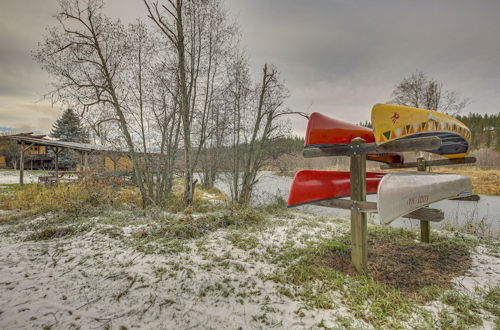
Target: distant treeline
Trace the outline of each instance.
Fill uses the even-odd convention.
[[[486,148],[495,147],[496,151],[500,151],[500,112],[496,114],[486,114],[470,113],[467,115],[457,115],[456,118],[468,126],[472,133],[472,148],[475,149],[483,147],[488,147]]]
[[[277,148],[282,150],[281,154],[282,153],[301,153],[304,147],[304,138],[302,137],[296,136],[292,136],[290,137],[286,137],[280,138],[275,140],[273,148]]]
[[[486,114],[483,115],[478,113],[470,113],[467,115],[462,116],[457,114],[456,118],[465,124],[474,132],[480,132],[491,131],[496,129],[500,129],[500,111],[499,113],[490,115]]]

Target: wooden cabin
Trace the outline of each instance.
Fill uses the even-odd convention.
[[[19,155],[21,146],[7,137],[15,136],[42,139],[46,137],[46,135],[38,135],[31,133],[21,133],[0,138],[0,169],[19,168]],[[47,146],[41,146],[35,145],[28,148],[25,152],[25,158],[24,165],[25,169],[49,169],[53,167],[53,157],[48,154]]]

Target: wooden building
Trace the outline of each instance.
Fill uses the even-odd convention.
[[[20,145],[12,138],[17,137],[22,137],[38,139],[42,139],[46,138],[46,135],[38,135],[31,133],[21,133],[12,135],[0,137],[0,169],[13,168],[17,169],[21,167],[19,163]],[[54,157],[49,154],[46,146],[40,145],[31,145],[24,153],[24,169],[43,169],[45,170],[54,168]]]

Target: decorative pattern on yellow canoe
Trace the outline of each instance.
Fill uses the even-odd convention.
[[[372,114],[372,123],[374,127],[374,134],[377,142],[381,143],[411,135],[418,133],[433,131],[446,131],[460,133],[470,144],[471,138],[471,132],[463,123],[452,117],[436,111],[422,109],[403,106],[384,104],[377,104],[373,107]]]

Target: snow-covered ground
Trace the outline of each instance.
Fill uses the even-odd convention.
[[[127,329],[135,328],[154,329],[232,329],[268,328],[291,329],[318,328],[320,324],[329,327],[339,326],[336,322],[339,318],[352,320],[354,328],[371,328],[371,326],[356,318],[344,307],[341,298],[332,296],[333,309],[320,309],[307,307],[299,300],[292,300],[280,292],[282,287],[266,278],[274,273],[279,265],[270,261],[269,256],[290,244],[299,247],[316,238],[344,235],[348,230],[348,226],[302,213],[294,213],[284,218],[273,218],[270,226],[248,231],[221,229],[198,239],[186,240],[184,244],[169,251],[153,242],[149,249],[158,253],[145,254],[133,247],[132,237],[151,224],[132,224],[121,227],[101,224],[99,217],[92,219],[92,230],[69,238],[34,241],[24,240],[31,230],[20,230],[14,225],[3,225],[0,230],[0,329],[32,328],[69,329],[77,328],[88,329],[98,328]],[[500,283],[500,259],[479,249],[472,255],[473,267],[466,276],[455,279],[456,287],[464,292],[472,292],[475,286],[486,287]],[[30,228],[36,228],[37,222],[43,223],[44,217],[30,221]],[[484,322],[484,328],[494,327],[492,322]],[[243,235],[234,241],[233,235]],[[248,246],[240,245],[247,240]]]
[[[18,184],[20,179],[19,178],[19,171],[11,170],[0,170],[0,185],[13,184]],[[24,183],[34,183],[38,182],[38,177],[42,175],[46,175],[46,172],[42,171],[25,171],[24,176]]]
[[[327,310],[306,310],[303,304],[280,294],[277,285],[264,278],[274,272],[277,266],[257,257],[260,253],[268,248],[276,248],[288,241],[292,235],[297,238],[302,234],[298,228],[284,223],[268,231],[253,233],[259,242],[259,246],[247,251],[234,247],[226,238],[232,232],[225,230],[220,230],[202,239],[190,242],[179,251],[165,254],[143,254],[115,239],[99,233],[99,226],[82,236],[46,241],[23,241],[16,235],[1,238],[0,249],[0,327],[7,329],[31,327],[40,328],[48,326],[52,329],[91,328],[109,325],[113,328],[178,329],[264,328],[273,327],[290,329],[313,327],[323,320],[328,324],[338,316],[353,318],[345,309]],[[129,226],[121,229],[124,239],[139,229]],[[336,230],[331,226],[328,234],[334,234]]]

